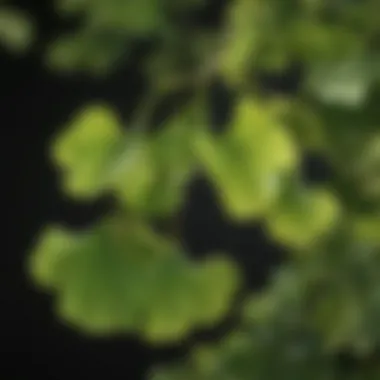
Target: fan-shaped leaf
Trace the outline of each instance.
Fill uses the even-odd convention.
[[[214,323],[223,317],[238,286],[236,269],[227,262],[220,263],[192,264],[188,262],[178,247],[158,237],[145,226],[134,223],[123,223],[116,219],[97,226],[95,229],[73,233],[61,228],[50,227],[42,236],[30,260],[30,270],[36,282],[45,288],[56,292],[58,313],[66,321],[85,332],[100,335],[124,332],[140,332],[151,342],[164,342],[183,338],[192,328]]]
[[[119,152],[122,141],[123,135],[120,122],[113,111],[106,106],[96,105],[84,109],[75,117],[71,123],[57,138],[52,148],[52,156],[55,163],[62,171],[63,181],[63,188],[70,195],[81,198],[87,197],[92,198],[99,195],[106,184],[108,170]]]
[[[263,212],[272,206],[280,193],[282,176],[294,170],[298,163],[298,155],[292,139],[288,132],[268,111],[265,106],[248,99],[241,102],[237,108],[232,127],[225,135],[218,139],[206,132],[200,133],[196,139],[196,148],[198,156],[204,167],[216,185],[221,199],[229,214],[238,219],[247,219],[261,216]],[[274,148],[277,154],[272,154]]]

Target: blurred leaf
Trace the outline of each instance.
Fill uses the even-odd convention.
[[[135,210],[144,210],[149,199],[151,190],[154,185],[156,177],[156,169],[154,160],[151,153],[151,144],[146,138],[139,133],[129,133],[127,142],[124,144],[120,154],[109,169],[108,182],[108,189],[118,197],[122,203]]]
[[[336,224],[339,220],[340,212],[340,207],[337,199],[330,193],[324,190],[311,190],[303,192],[302,191],[284,198],[279,202],[278,207],[267,217],[267,226],[270,233],[278,242],[297,248],[307,248],[316,243],[326,233],[333,229]]]
[[[147,204],[154,214],[168,215],[181,206],[185,198],[186,192],[186,188],[196,168],[195,156],[191,146],[198,123],[202,122],[198,108],[191,107],[174,116],[167,122],[153,138],[152,143],[152,152],[156,166],[156,178],[155,185],[151,188],[150,199]]]
[[[117,33],[102,33],[84,30],[75,34],[61,37],[51,45],[46,56],[46,61],[48,65],[54,69],[65,72],[71,72],[82,71],[100,75],[106,74],[123,57],[129,53],[130,44],[127,38]]]
[[[14,9],[2,8],[0,11],[0,43],[4,45],[13,52],[18,53],[24,52],[25,50],[29,48],[34,38],[34,26],[32,23],[31,18],[21,11]]]
[[[285,128],[275,119],[264,105],[249,99],[244,99],[238,105],[231,128],[225,135],[218,139],[207,132],[200,133],[196,139],[196,147],[197,154],[205,169],[214,182],[224,206],[231,216],[238,219],[248,219],[259,217],[274,204],[281,190],[281,177],[294,170],[298,163],[298,155],[291,137]],[[274,149],[277,154],[272,154]]]
[[[364,216],[356,217],[353,222],[353,232],[357,240],[363,240],[367,242],[380,243],[380,215],[371,215],[369,216]]]
[[[217,322],[222,317],[237,289],[236,270],[226,261],[222,270],[218,261],[195,265],[187,261],[178,247],[161,239],[143,225],[134,223],[124,223],[115,219],[99,225],[94,229],[74,233],[60,227],[51,227],[43,232],[30,259],[30,270],[36,283],[47,289],[53,289],[58,299],[58,313],[64,320],[85,332],[97,335],[139,331],[151,342],[161,343],[180,339],[196,326]],[[200,295],[214,304],[206,303],[208,309],[203,309],[200,317],[198,310],[204,307]],[[197,292],[201,287],[202,293]]]
[[[195,168],[195,158],[192,150],[191,143],[199,121],[198,108],[192,106],[166,120],[157,132],[152,135],[138,135],[133,139],[129,138],[129,142],[125,147],[119,162],[112,171],[110,185],[122,203],[145,215],[166,217],[170,215],[177,210],[185,199],[186,187],[190,180]]]
[[[242,83],[247,77],[261,42],[263,30],[259,27],[268,20],[267,12],[269,11],[261,1],[237,0],[232,2],[227,11],[226,24],[226,41],[220,57],[221,67],[222,74],[228,83],[234,85],[238,83]]]
[[[86,23],[93,28],[97,28],[110,29],[124,31],[128,33],[140,35],[148,33],[149,34],[155,32],[163,24],[165,15],[163,8],[158,0],[121,1],[117,0],[111,0],[109,1],[95,1],[88,10]]]
[[[370,71],[370,65],[367,61],[353,60],[348,60],[339,62],[316,64],[312,65],[308,77],[308,87],[322,102],[354,107],[358,107],[364,104],[367,98],[373,79],[372,73]]]
[[[106,106],[102,105],[93,105],[84,109],[74,117],[69,126],[58,135],[52,147],[52,158],[54,162],[62,172],[62,186],[67,193],[72,196],[82,198],[93,198],[99,195],[103,191],[107,178],[107,173],[112,163],[120,149],[120,144],[122,143],[123,135],[120,122],[114,112]]]

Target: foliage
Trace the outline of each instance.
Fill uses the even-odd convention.
[[[241,321],[235,330],[215,346],[195,348],[194,356],[175,366],[154,371],[154,380],[187,379],[221,380],[276,379],[379,379],[380,364],[346,374],[337,364],[337,355],[345,351],[360,359],[376,350],[380,342],[378,323],[380,316],[380,233],[380,112],[378,108],[380,72],[380,6],[378,0],[232,0],[225,5],[222,24],[212,29],[184,23],[184,18],[202,10],[205,2],[193,0],[124,0],[57,0],[57,9],[67,17],[78,14],[83,22],[80,29],[71,36],[64,36],[48,51],[48,63],[63,70],[89,70],[103,75],[121,65],[132,44],[149,42],[153,45],[142,69],[150,85],[144,119],[138,119],[125,129],[116,112],[107,105],[91,104],[78,113],[52,144],[52,158],[62,174],[62,188],[70,197],[85,200],[108,194],[114,198],[118,207],[115,215],[82,232],[75,232],[59,226],[47,228],[31,256],[30,267],[35,281],[56,294],[58,314],[76,328],[95,334],[137,332],[151,342],[170,342],[182,339],[194,329],[220,321],[232,304],[240,283],[234,264],[223,258],[208,259],[199,263],[191,262],[174,236],[162,238],[153,231],[153,222],[160,216],[175,222],[186,196],[186,186],[197,173],[204,173],[217,191],[221,207],[228,218],[238,223],[256,221],[275,242],[289,249],[290,260],[280,268],[267,289],[246,299]],[[235,104],[227,130],[219,136],[209,126],[205,93],[214,79],[220,79],[230,88]],[[298,92],[288,95],[262,93],[259,73],[282,74],[294,63],[302,66],[303,74]],[[152,133],[150,113],[160,99],[169,93],[175,94],[184,89],[191,90],[191,99]],[[313,151],[330,163],[335,175],[329,183],[317,186],[305,183],[301,169],[303,158]],[[21,20],[3,35],[20,45],[25,33]]]
[[[14,53],[22,53],[28,48],[32,41],[34,33],[34,26],[27,15],[17,9],[3,6],[5,7],[0,7],[0,44],[6,47]]]

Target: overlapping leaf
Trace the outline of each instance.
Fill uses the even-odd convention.
[[[197,112],[190,108],[168,119],[158,132],[151,136],[143,136],[137,137],[136,141],[127,145],[123,154],[124,159],[113,174],[115,179],[111,184],[111,188],[116,191],[122,203],[130,207],[135,207],[144,214],[166,216],[172,214],[184,201],[186,194],[186,186],[189,182],[196,166],[195,158],[191,144],[198,120]],[[133,184],[140,181],[131,174],[134,169],[137,177],[146,182],[144,187],[137,187]]]
[[[186,185],[191,178],[195,165],[195,159],[191,147],[192,136],[194,132],[197,119],[192,113],[181,113],[170,119],[156,135],[150,136],[138,131],[122,132],[121,123],[114,112],[105,106],[89,106],[74,118],[70,126],[58,136],[52,150],[54,161],[62,172],[62,180],[63,189],[71,196],[82,198],[94,198],[104,193],[113,194],[125,205],[130,209],[149,215],[165,215],[170,214],[180,206],[186,194]]]

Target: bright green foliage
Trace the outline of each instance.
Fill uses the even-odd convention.
[[[33,39],[34,31],[34,27],[29,18],[23,13],[16,9],[5,7],[0,9],[0,44],[6,47],[16,53],[24,52],[30,45]]]
[[[217,138],[206,132],[201,133],[196,141],[196,149],[205,169],[215,183],[224,206],[232,217],[245,220],[259,217],[274,205],[281,191],[281,180],[296,168],[298,161],[298,154],[290,133],[272,115],[267,106],[252,99],[243,99],[237,106],[231,128],[225,135]],[[277,153],[273,155],[273,149]]]
[[[115,219],[101,224],[90,230],[73,232],[61,227],[50,227],[42,234],[30,261],[30,269],[35,281],[42,286],[55,292],[58,298],[57,311],[62,318],[75,327],[92,334],[103,335],[139,331],[151,342],[163,342],[180,339],[194,327],[212,324],[223,316],[228,309],[231,297],[233,297],[238,283],[234,267],[227,261],[217,257],[202,264],[193,264],[186,259],[180,247],[164,240],[152,232],[146,226]]]
[[[232,303],[239,284],[236,268],[225,258],[218,256],[200,263],[191,261],[180,246],[152,233],[150,223],[164,218],[174,229],[187,195],[186,188],[198,173],[204,176],[215,186],[221,207],[230,220],[245,224],[255,220],[273,241],[287,249],[289,261],[281,266],[265,289],[245,300],[241,321],[231,334],[214,345],[197,347],[187,360],[154,373],[153,380],[379,380],[379,365],[344,373],[337,366],[337,355],[343,351],[359,358],[371,354],[380,343],[380,276],[380,142],[380,53],[379,46],[380,4],[378,0],[232,0],[226,4],[220,26],[207,28],[192,24],[191,18],[209,4],[201,0],[57,0],[57,7],[66,17],[79,16],[83,22],[78,31],[59,40],[48,49],[48,61],[52,66],[66,70],[106,74],[127,58],[131,48],[148,41],[149,54],[141,58],[142,74],[148,83],[147,98],[158,95],[155,104],[144,109],[142,117],[132,121],[125,131],[115,112],[105,105],[85,107],[59,135],[52,146],[52,159],[61,172],[62,188],[67,195],[84,200],[92,200],[104,194],[115,197],[117,220],[114,216],[84,231],[73,232],[61,227],[48,226],[31,257],[30,268],[34,281],[56,295],[58,312],[62,319],[84,332],[101,335],[136,332],[152,343],[176,342],[198,327],[213,325],[224,317]],[[215,78],[219,78],[229,89],[235,105],[225,132],[219,135],[213,133],[209,125],[206,95]],[[262,73],[278,75],[297,63],[303,68],[298,91],[280,96],[271,89],[262,89]],[[301,171],[302,159],[311,152],[317,153],[330,164],[334,176],[329,183],[306,186]],[[183,91],[190,96],[189,102],[164,120],[155,132],[150,129],[156,104],[168,94],[179,95]],[[14,14],[2,13],[0,17],[0,38],[22,48],[28,26],[21,18],[10,22]]]
[[[73,118],[69,127],[58,136],[53,146],[52,155],[55,163],[62,170],[63,187],[69,195],[80,199],[84,197],[94,198],[106,193],[114,194],[122,204],[128,208],[144,214],[159,215],[171,214],[181,205],[185,188],[195,167],[195,159],[191,146],[192,137],[195,130],[189,127],[194,118],[192,109],[183,115],[175,117],[161,130],[156,134],[148,138],[139,131],[123,132],[121,123],[114,112],[106,106],[90,106]]]

